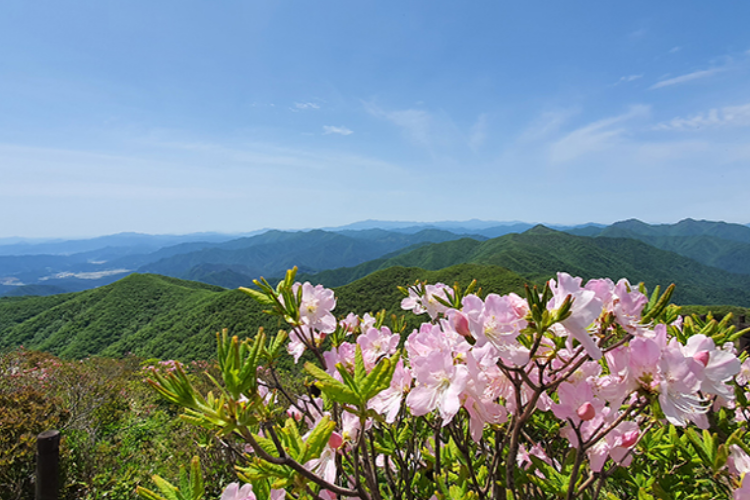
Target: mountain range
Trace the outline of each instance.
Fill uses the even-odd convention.
[[[398,315],[401,296],[396,287],[412,284],[415,279],[467,284],[475,277],[486,292],[521,293],[525,283],[541,285],[561,270],[585,279],[607,277],[616,280],[624,276],[632,283],[644,282],[650,289],[657,285],[677,284],[673,301],[679,304],[695,304],[745,315],[750,304],[750,274],[729,271],[703,262],[722,254],[724,265],[731,260],[726,248],[742,249],[750,244],[749,227],[688,220],[675,225],[653,226],[637,221],[625,221],[607,227],[583,226],[564,232],[542,226],[493,238],[475,234],[468,236],[434,228],[410,233],[380,229],[292,232],[270,231],[263,234],[220,242],[187,242],[161,248],[153,253],[120,256],[112,262],[133,266],[146,261],[141,267],[152,272],[99,277],[115,282],[73,293],[58,293],[47,296],[9,296],[0,298],[0,351],[22,345],[69,357],[96,355],[121,356],[131,352],[144,357],[200,359],[213,355],[213,334],[224,327],[239,335],[252,335],[260,325],[272,331],[282,326],[240,291],[226,289],[249,285],[255,277],[280,277],[288,266],[300,265],[299,279],[335,288],[338,298],[337,314],[383,310]],[[29,274],[35,265],[55,266],[57,256],[35,255],[25,261],[4,257]],[[46,292],[52,285],[41,283],[10,289]],[[737,252],[736,267],[743,259],[743,252]],[[168,277],[169,272],[187,279]],[[695,259],[683,254],[695,252]]]
[[[2,255],[21,244],[0,246],[0,295],[48,295],[100,287],[118,280],[134,272],[158,274],[230,288],[247,285],[258,276],[281,276],[287,268],[296,265],[307,278],[335,285],[346,284],[379,269],[401,264],[433,270],[462,262],[490,263],[504,266],[530,279],[546,279],[558,269],[586,276],[625,276],[632,280],[665,282],[671,279],[684,283],[680,297],[687,301],[715,303],[725,300],[726,293],[715,292],[720,282],[740,291],[745,289],[744,275],[750,275],[750,228],[744,225],[686,219],[675,224],[650,225],[636,220],[623,221],[607,226],[593,224],[561,228],[542,237],[543,229],[519,222],[466,221],[423,224],[412,222],[367,221],[337,228],[296,232],[271,230],[239,238],[211,233],[180,236],[152,236],[126,233],[88,240],[49,242],[32,245],[36,250],[26,255]],[[42,250],[57,252],[53,254],[35,253]],[[77,249],[87,249],[83,252],[66,253]]]

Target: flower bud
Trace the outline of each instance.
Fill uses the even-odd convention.
[[[577,411],[577,415],[584,421],[588,421],[594,418],[595,414],[595,409],[591,403],[585,402],[579,407]]]
[[[468,319],[466,315],[458,311],[454,311],[451,315],[450,319],[450,323],[457,333],[458,333],[464,337],[471,338],[472,336],[469,328],[469,324]]]
[[[709,352],[704,350],[697,353],[693,356],[693,359],[697,361],[703,365],[704,367],[707,366],[709,360],[710,354]]]
[[[330,437],[328,443],[331,448],[336,449],[340,448],[342,446],[343,442],[343,438],[339,433],[335,432],[333,432]]]
[[[621,437],[621,447],[629,448],[635,445],[639,437],[639,431],[634,430],[629,432],[624,433]]]

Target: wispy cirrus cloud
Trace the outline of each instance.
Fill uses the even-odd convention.
[[[311,102],[306,102],[302,103],[296,102],[298,103],[295,103],[293,108],[290,108],[294,111],[305,110],[316,110],[321,108],[322,107],[318,104]]]
[[[627,121],[637,118],[645,117],[650,114],[650,107],[645,105],[634,105],[625,113],[613,117],[602,119],[572,131],[551,145],[550,152],[550,161],[554,164],[573,160],[589,153],[606,149],[616,144],[627,132],[627,128],[619,125]]]
[[[727,67],[717,67],[709,69],[697,71],[672,78],[660,81],[650,87],[650,90],[652,90],[666,87],[680,84],[696,80],[710,77],[721,72],[726,71]]]
[[[325,135],[333,134],[337,134],[346,136],[352,134],[353,132],[352,130],[346,127],[330,126],[324,125],[323,128],[324,132],[322,133]]]
[[[706,112],[696,114],[689,117],[677,117],[669,121],[660,123],[654,126],[654,130],[677,131],[687,131],[712,128],[725,127],[737,127],[750,126],[750,103],[742,105],[714,108]]]
[[[643,77],[645,75],[641,74],[634,75],[636,74],[633,75],[623,76],[613,85],[618,85],[624,83],[628,83],[639,79]]]
[[[472,127],[469,134],[468,143],[471,149],[476,151],[485,141],[487,137],[488,117],[486,113],[481,113]]]
[[[488,135],[489,115],[485,113],[480,113],[476,120],[469,127],[459,126],[444,110],[430,111],[423,109],[413,108],[392,110],[386,109],[372,102],[363,102],[365,110],[372,116],[389,122],[396,126],[411,144],[427,150],[433,156],[438,154],[452,156],[465,154],[467,149],[476,153],[481,146],[486,142]]]
[[[408,139],[415,144],[426,147],[430,146],[432,142],[431,137],[434,126],[434,119],[430,113],[424,110],[416,109],[394,110],[386,110],[370,102],[365,102],[364,105],[367,112],[373,116],[390,121],[401,129]]]
[[[531,125],[522,132],[519,137],[519,142],[524,144],[547,139],[556,135],[567,121],[579,111],[575,109],[557,109],[559,110],[548,111],[544,112],[541,116],[532,122]]]

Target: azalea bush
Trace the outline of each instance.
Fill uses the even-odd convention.
[[[525,296],[482,294],[474,282],[467,288],[419,282],[403,289],[402,308],[425,318],[419,329],[407,332],[403,318],[386,318],[384,313],[334,317],[336,299],[331,289],[294,282],[294,269],[275,288],[261,278],[256,289],[242,289],[289,326],[272,336],[261,330],[254,338],[241,340],[225,331],[217,335],[219,372],[212,392],[200,393],[178,363],[171,372],[154,371],[149,382],[164,398],[185,408],[183,419],[210,430],[237,461],[237,481],[223,486],[222,500],[359,498],[364,499],[628,499],[750,498],[747,416],[747,387],[750,365],[733,345],[740,336],[727,316],[720,320],[681,316],[679,307],[668,304],[674,286],[648,294],[644,287],[603,279],[584,282],[561,272],[541,289],[527,287]],[[197,459],[176,485],[154,476],[158,492],[139,487],[139,495],[150,500],[199,500],[206,489]],[[298,378],[283,377],[278,369],[288,355],[303,367]]]

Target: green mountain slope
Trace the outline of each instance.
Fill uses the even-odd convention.
[[[384,269],[393,266],[416,267],[432,270],[461,263],[489,264],[504,267],[534,282],[544,282],[560,270],[586,279],[606,277],[616,280],[624,276],[634,283],[644,281],[649,288],[658,285],[677,284],[674,301],[684,304],[731,304],[743,306],[750,305],[750,276],[734,274],[702,264],[674,253],[655,248],[640,241],[629,239],[580,237],[538,226],[522,234],[511,234],[482,242],[471,240],[459,240],[425,246],[404,254],[377,263],[377,268]],[[348,277],[355,278],[365,272],[362,266],[317,274],[314,278],[325,284],[330,282],[345,283]],[[367,271],[374,267],[374,263],[367,263]]]
[[[491,293],[506,294],[512,292],[523,295],[526,281],[520,276],[502,267],[471,264],[461,264],[443,269],[431,271],[413,267],[408,268],[397,266],[377,271],[366,277],[335,289],[338,298],[337,309],[340,313],[351,311],[361,314],[372,311],[386,310],[388,314],[406,315],[410,327],[416,327],[424,318],[419,319],[410,312],[401,310],[400,305],[403,296],[396,287],[410,285],[417,280],[426,281],[432,284],[441,282],[452,286],[456,281],[464,288],[475,278],[483,293]]]
[[[704,234],[687,236],[670,236],[646,234],[642,234],[613,225],[600,232],[597,237],[602,238],[629,238],[639,240],[660,249],[670,251],[697,261],[706,265],[716,267],[733,273],[750,274],[750,243],[730,240]]]
[[[259,236],[235,240],[198,251],[171,256],[149,264],[139,269],[139,272],[153,273],[178,277],[185,279],[201,279],[204,272],[199,266],[212,266],[213,273],[220,271],[219,266],[246,276],[280,276],[290,267],[297,266],[301,271],[312,272],[345,266],[357,265],[409,246],[433,242],[441,242],[459,238],[455,234],[444,231],[426,230],[413,234],[403,234],[379,230],[364,231],[360,234],[354,231],[343,234],[319,230],[295,232],[270,231]],[[214,283],[221,283],[219,277],[215,275],[208,278]],[[229,276],[227,285],[233,285]]]
[[[600,227],[589,226],[567,230],[569,234],[588,236],[596,236],[612,230],[620,230],[642,235],[656,237],[660,236],[673,237],[698,236],[708,236],[731,241],[750,243],[750,227],[744,225],[717,221],[696,220],[688,218],[673,224],[648,224],[636,219],[631,219],[614,223],[610,226]]]
[[[80,358],[91,355],[122,356],[130,352],[142,357],[172,358],[186,360],[211,358],[215,351],[215,332],[227,327],[232,334],[252,337],[261,325],[273,333],[282,326],[278,320],[263,313],[258,305],[242,292],[156,275],[133,274],[115,283],[93,290],[47,297],[16,297],[0,299],[0,350],[23,345],[28,348],[44,350],[66,358]],[[450,283],[457,281],[465,285],[475,277],[485,290],[502,293],[523,291],[523,279],[505,269],[468,265],[463,265],[434,272],[393,267],[336,290],[339,300],[335,313],[339,316],[354,311],[361,314],[386,309],[391,313],[398,313],[402,296],[395,287],[410,285],[417,279]]]

